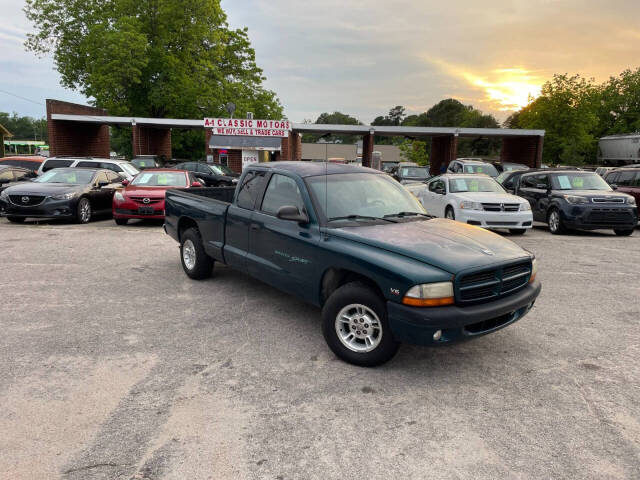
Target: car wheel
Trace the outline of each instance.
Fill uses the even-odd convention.
[[[526,233],[526,229],[509,229],[509,232],[514,235],[523,235]]]
[[[632,229],[623,230],[619,229],[614,229],[615,234],[619,236],[629,236],[633,234],[634,230]]]
[[[128,219],[126,218],[114,218],[115,223],[120,226],[127,225],[128,221]]]
[[[91,220],[92,212],[91,204],[88,198],[82,197],[78,202],[76,209],[76,219],[77,223],[86,224]]]
[[[8,221],[9,221],[13,223],[24,223],[25,219],[25,217],[19,217],[9,216],[7,217]]]
[[[214,263],[214,260],[205,253],[199,231],[195,228],[188,228],[182,236],[180,248],[181,260],[184,271],[190,278],[198,280],[204,279],[211,276]]]
[[[445,211],[445,218],[452,220],[455,220],[455,215],[454,211],[452,207],[448,206]]]
[[[566,229],[562,220],[559,210],[554,208],[549,211],[547,220],[551,234],[560,234],[565,233]]]
[[[325,303],[322,312],[322,324],[323,334],[328,345],[337,356],[348,363],[360,366],[371,367],[383,364],[392,358],[396,353],[400,344],[394,339],[387,320],[387,314],[385,304],[381,296],[364,284],[357,282],[353,282],[345,285],[334,291]]]

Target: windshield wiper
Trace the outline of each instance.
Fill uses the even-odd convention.
[[[384,215],[385,218],[390,217],[396,217],[415,216],[422,216],[428,218],[435,218],[434,216],[419,212],[414,212],[408,211],[406,212],[402,211],[404,212],[399,212],[397,213]]]
[[[384,221],[393,223],[397,223],[396,221],[388,219],[389,218],[371,216],[357,215],[354,214],[345,216],[337,217],[333,217],[328,219],[328,221],[345,220],[369,220]]]

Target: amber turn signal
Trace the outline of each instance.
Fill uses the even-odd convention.
[[[454,297],[434,298],[427,298],[429,299],[420,298],[404,297],[402,303],[406,305],[420,307],[430,307],[451,305],[454,304]]]

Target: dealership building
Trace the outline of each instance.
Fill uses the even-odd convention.
[[[109,126],[130,126],[133,155],[154,155],[171,159],[171,133],[173,129],[196,129],[205,130],[206,161],[225,163],[239,173],[246,164],[259,161],[343,159],[347,161],[361,159],[363,166],[372,166],[375,156],[387,161],[384,150],[399,160],[399,153],[374,144],[374,136],[400,137],[418,140],[431,139],[430,164],[432,173],[439,173],[442,166],[456,158],[459,138],[499,138],[502,142],[500,161],[524,164],[531,167],[539,167],[541,163],[544,134],[543,130],[506,129],[496,128],[420,127],[311,124],[298,124],[283,120],[225,119],[177,119],[111,116],[103,109],[54,100],[46,100],[50,156],[81,156],[110,157]],[[355,136],[362,139],[354,146],[334,144],[302,144],[302,135],[307,133],[321,136],[330,134]],[[341,154],[331,152],[341,148]],[[355,149],[355,158],[351,154]]]

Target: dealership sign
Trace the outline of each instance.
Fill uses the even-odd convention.
[[[204,118],[204,127],[212,129],[212,134],[217,135],[248,136],[275,137],[288,137],[291,126],[289,120],[267,120],[245,119],[215,118]]]

